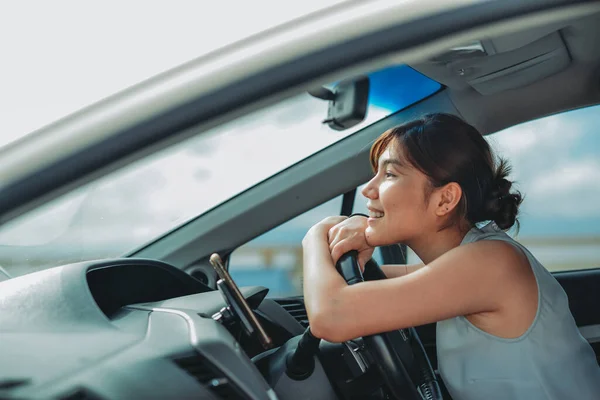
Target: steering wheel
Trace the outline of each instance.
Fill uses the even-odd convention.
[[[422,344],[415,329],[409,328],[362,337],[365,347],[372,357],[388,388],[395,399],[428,400],[443,400],[442,394],[433,369]],[[349,285],[357,284],[363,282],[366,276],[369,280],[384,279],[385,275],[379,266],[372,260],[366,263],[364,277],[358,264],[356,251],[350,251],[342,256],[335,267]]]

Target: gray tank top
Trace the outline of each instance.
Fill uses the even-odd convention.
[[[512,339],[499,338],[474,326],[463,316],[448,319],[437,323],[437,349],[439,370],[445,384],[454,400],[526,400],[563,400],[567,399],[588,400],[600,400],[600,368],[590,345],[579,332],[569,308],[567,296],[558,282],[536,259],[530,252],[502,231],[492,222],[482,228],[474,228],[466,235],[461,244],[471,243],[481,240],[500,240],[508,242],[522,250],[527,257],[536,278],[538,289],[538,308],[533,323],[522,336]]]

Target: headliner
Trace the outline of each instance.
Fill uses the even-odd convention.
[[[553,24],[505,36],[490,38],[482,38],[482,45],[496,54],[483,57],[460,57],[451,61],[430,60],[410,66],[446,86],[449,95],[455,106],[465,119],[476,126],[484,134],[490,134],[510,126],[559,112],[600,103],[600,12],[587,17]],[[539,51],[547,55],[543,47],[552,39],[554,44],[564,45],[566,58],[548,59],[544,64],[545,69],[557,69],[552,75],[540,79],[544,71],[533,68],[524,68],[509,75],[517,80],[537,79],[524,85],[490,94],[482,94],[467,82],[478,72],[497,62],[499,71],[506,67],[506,58],[513,58],[513,64],[529,60],[532,53]],[[501,86],[502,82],[491,83],[490,89]],[[561,69],[560,63],[568,63],[565,68]],[[467,72],[460,76],[460,67]]]

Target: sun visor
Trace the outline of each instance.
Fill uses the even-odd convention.
[[[565,27],[564,23],[557,24],[528,29],[524,31],[520,31],[496,37],[484,41],[486,49],[490,51],[489,54],[502,53],[512,51],[532,43],[550,35],[556,34],[557,36],[559,30]]]
[[[511,89],[522,87],[557,73],[564,69],[570,64],[571,60],[569,53],[559,33],[555,32],[511,51],[497,52],[497,48],[489,52],[491,42],[482,41],[486,54],[482,56],[456,60],[449,62],[446,66],[451,69],[453,74],[463,77],[469,85],[483,95],[488,95]],[[504,46],[503,50],[508,47]]]

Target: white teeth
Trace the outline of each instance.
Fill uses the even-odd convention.
[[[369,214],[370,217],[373,218],[380,218],[384,216],[384,214],[380,212],[370,211]]]

